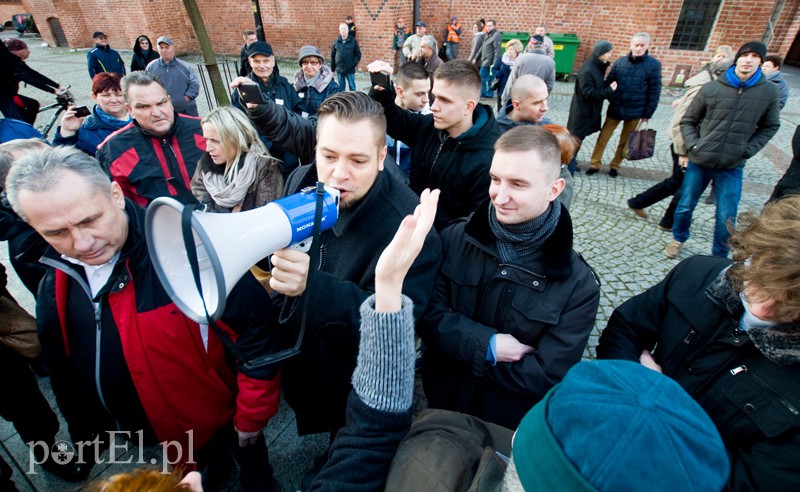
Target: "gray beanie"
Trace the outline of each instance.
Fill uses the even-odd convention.
[[[300,64],[304,58],[311,56],[318,57],[322,63],[326,62],[318,47],[308,45],[301,47],[299,53],[298,64]]]

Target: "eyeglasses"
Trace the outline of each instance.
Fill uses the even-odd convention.
[[[312,66],[318,66],[321,64],[320,61],[316,60],[305,60],[300,62],[301,66],[311,65]]]

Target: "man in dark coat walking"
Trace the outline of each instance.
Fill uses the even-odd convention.
[[[95,47],[87,53],[87,58],[88,70],[90,78],[94,78],[95,74],[103,72],[117,73],[121,76],[125,76],[126,72],[124,63],[118,52],[110,47],[107,35],[97,30],[93,35],[95,43]]]
[[[612,56],[612,43],[600,39],[595,45],[589,59],[584,62],[577,75],[567,124],[567,128],[571,134],[582,140],[586,137],[600,130],[601,126],[603,102],[607,99],[611,99],[617,87],[617,82],[606,82],[605,75]],[[572,174],[577,168],[576,158],[580,146],[576,151],[568,167]]]
[[[628,55],[617,60],[612,67],[607,79],[607,83],[617,82],[619,84],[610,102],[606,117],[591,157],[591,169],[587,170],[586,175],[592,175],[598,172],[602,165],[602,158],[607,144],[617,126],[624,123],[615,154],[611,161],[609,176],[616,177],[623,159],[623,151],[629,135],[641,122],[647,122],[652,116],[657,108],[662,85],[661,78],[661,63],[649,55],[651,40],[647,33],[638,33],[631,38],[630,51]]]

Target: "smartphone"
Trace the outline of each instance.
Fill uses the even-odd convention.
[[[265,104],[265,101],[259,88],[258,84],[254,83],[250,84],[251,83],[243,84],[240,84],[238,88],[241,101],[245,103],[260,104]]]
[[[378,86],[382,87],[386,90],[390,90],[390,79],[388,74],[381,72],[370,72],[371,87]]]
[[[75,117],[79,118],[84,117],[91,115],[91,110],[88,109],[87,106],[83,106],[75,108]]]

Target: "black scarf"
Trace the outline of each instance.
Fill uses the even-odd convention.
[[[556,198],[542,215],[530,221],[519,224],[501,224],[497,219],[492,202],[488,208],[490,228],[496,238],[496,244],[501,261],[507,263],[533,252],[540,248],[551,235],[557,226],[560,217],[561,209],[560,199]]]

